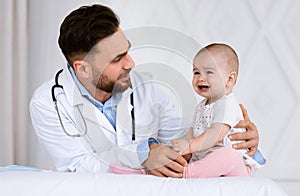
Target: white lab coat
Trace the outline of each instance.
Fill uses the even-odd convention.
[[[87,133],[84,137],[76,138],[67,136],[60,125],[51,95],[51,89],[54,84],[54,79],[45,83],[38,88],[34,93],[30,103],[30,112],[33,126],[40,141],[45,147],[47,151],[51,156],[55,164],[58,171],[94,171],[107,172],[110,163],[117,163],[134,168],[141,168],[141,163],[137,151],[137,145],[142,142],[146,142],[150,136],[156,138],[163,143],[167,143],[172,139],[182,137],[189,126],[181,117],[170,100],[166,89],[162,90],[162,85],[158,82],[153,81],[149,76],[142,76],[132,71],[131,78],[134,91],[134,96],[136,124],[136,142],[132,142],[131,138],[132,134],[131,118],[130,114],[131,108],[129,95],[132,91],[131,87],[122,94],[122,100],[117,108],[116,132],[103,114],[90,102],[86,98],[82,97],[70,74],[69,70],[65,67],[63,72],[59,76],[59,84],[63,86],[64,90],[56,88],[55,92],[61,117],[65,128],[69,133],[73,134],[84,131],[85,123],[87,128]]]

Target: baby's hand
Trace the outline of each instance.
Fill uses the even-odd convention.
[[[171,141],[172,145],[172,150],[173,150],[183,155],[190,153],[189,150],[190,152],[189,146],[189,142],[187,140],[183,139],[179,139],[177,140],[173,140]]]

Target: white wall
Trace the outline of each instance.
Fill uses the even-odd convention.
[[[200,47],[212,42],[224,42],[236,49],[240,59],[240,74],[235,92],[247,108],[251,118],[259,128],[260,134],[260,146],[268,160],[267,165],[254,174],[274,179],[288,191],[289,195],[298,195],[300,182],[300,155],[299,150],[300,113],[299,100],[300,96],[299,79],[300,70],[298,48],[300,44],[300,28],[299,24],[300,14],[300,2],[296,0],[281,1],[277,0],[243,0],[211,1],[197,0],[182,1],[178,0],[154,0],[150,1],[142,0],[106,1],[98,1],[110,6],[119,16],[121,20],[121,26],[133,43],[131,54],[138,66],[143,64],[152,63],[162,64],[172,67],[183,75],[186,82],[190,82],[191,75],[190,62],[195,51]],[[80,0],[66,1],[54,0],[50,1],[42,0],[29,0],[29,46],[30,52],[29,56],[30,72],[29,76],[30,96],[35,88],[45,80],[51,78],[57,69],[65,63],[57,44],[58,33],[59,27],[64,17],[72,10],[84,4],[90,4],[97,1]],[[29,151],[30,164],[35,166],[52,168],[51,161],[40,147],[38,151]],[[30,126],[30,149],[39,146]],[[173,42],[167,39],[173,37]],[[153,33],[147,33],[149,29]],[[136,31],[142,33],[136,35]]]

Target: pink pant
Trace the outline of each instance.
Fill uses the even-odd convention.
[[[118,174],[147,174],[145,169],[132,169],[127,167],[116,165],[118,164],[111,164],[109,168],[109,172],[111,173]]]
[[[250,167],[246,166],[241,155],[239,154],[233,149],[229,147],[223,147],[213,151],[213,152],[207,155],[202,159],[188,164],[184,169],[183,178],[207,178],[211,177],[230,176],[248,176],[251,174]]]
[[[230,176],[249,176],[251,172],[249,167],[245,165],[243,159],[234,149],[227,147],[222,147],[205,156],[203,159],[190,163],[184,168],[183,178],[207,178],[211,177]],[[146,170],[142,169],[133,169],[121,166],[115,164],[111,164],[109,170],[111,173],[120,174],[147,174]]]

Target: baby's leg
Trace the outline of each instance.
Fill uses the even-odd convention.
[[[109,172],[111,173],[118,174],[146,174],[146,171],[143,169],[132,169],[128,167],[121,166],[116,164],[111,164],[109,168]]]
[[[213,152],[207,155],[202,159],[191,163],[185,168],[183,174],[184,178],[207,178],[211,177],[230,176],[250,176],[250,171],[249,167],[245,165],[242,156],[233,149],[229,147],[223,147],[213,151]]]

